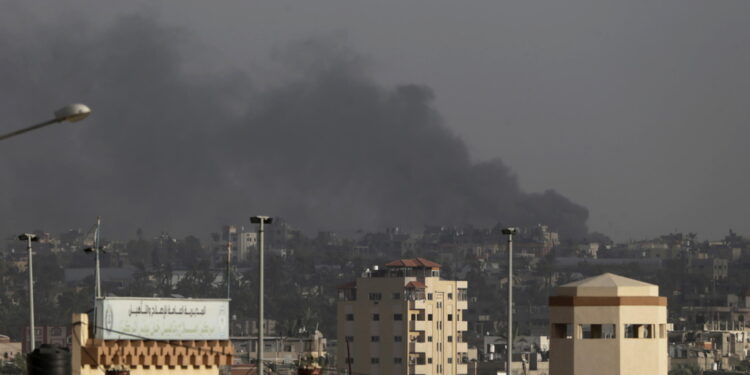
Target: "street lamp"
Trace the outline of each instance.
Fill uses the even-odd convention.
[[[32,255],[32,242],[38,242],[39,240],[37,235],[30,233],[23,233],[18,236],[19,240],[26,241],[28,253],[28,264],[29,286],[29,299],[30,321],[30,347],[29,352],[33,352],[35,348],[35,338],[34,315],[33,292],[33,278]]]
[[[264,257],[264,224],[271,224],[273,220],[270,216],[254,216],[250,218],[251,223],[255,224],[259,224],[259,229],[258,233],[259,241],[259,277],[258,316],[258,332],[259,330],[257,353],[257,375],[263,375],[263,362],[262,362],[264,346],[264,334],[263,330],[264,312]]]
[[[72,104],[63,107],[54,112],[54,118],[50,120],[28,127],[5,134],[0,135],[0,141],[34,130],[53,124],[66,121],[71,122],[76,122],[84,119],[90,115],[91,109],[87,106],[83,104]]]
[[[508,304],[507,327],[507,332],[506,373],[507,375],[511,375],[512,355],[512,311],[513,313],[512,298],[513,277],[512,268],[512,237],[517,233],[518,229],[513,227],[510,227],[502,229],[502,234],[508,236],[508,289],[507,294]]]

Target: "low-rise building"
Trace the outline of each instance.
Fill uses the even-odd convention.
[[[4,335],[0,335],[0,366],[5,363],[10,362],[22,353],[22,342],[11,342],[10,337]]]
[[[181,374],[186,375],[219,375],[221,367],[231,365],[233,352],[232,344],[228,337],[228,300],[200,299],[118,298],[107,297],[97,300],[97,313],[95,323],[90,323],[87,314],[74,314],[72,324],[73,329],[71,359],[72,375],[102,375],[111,370],[126,370],[131,375]]]
[[[278,365],[289,365],[294,363],[302,358],[327,358],[327,340],[321,332],[317,331],[305,336],[295,337],[273,336],[264,336],[264,358],[266,363],[274,363]],[[257,355],[258,336],[239,336],[231,338],[235,352],[234,353],[234,364],[247,364],[255,362]]]

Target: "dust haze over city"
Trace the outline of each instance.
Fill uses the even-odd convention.
[[[521,296],[515,306],[544,306],[559,285],[610,271],[658,285],[670,299],[669,319],[695,329],[698,319],[680,309],[750,294],[749,276],[737,276],[750,262],[748,203],[750,56],[750,2],[648,1],[608,2],[566,1],[451,2],[447,1],[309,2],[98,2],[77,0],[61,2],[29,1],[3,4],[0,13],[0,134],[50,119],[54,110],[69,103],[86,103],[93,111],[84,122],[58,124],[0,142],[0,230],[6,240],[0,249],[0,274],[21,292],[25,266],[17,234],[35,231],[53,257],[40,256],[40,297],[68,314],[59,319],[41,306],[40,319],[50,325],[69,324],[69,313],[83,313],[91,277],[70,270],[93,265],[80,248],[92,245],[90,226],[102,216],[105,266],[126,276],[105,281],[106,291],[116,295],[221,297],[227,283],[239,290],[230,308],[247,336],[256,301],[255,226],[248,217],[263,214],[278,219],[269,243],[271,273],[285,280],[270,281],[269,317],[278,321],[278,334],[317,327],[331,339],[336,337],[336,286],[397,258],[429,258],[442,264],[443,277],[469,282],[468,326],[478,337],[500,334],[503,322],[489,328],[471,319],[504,319],[503,236],[498,228],[518,227]],[[0,309],[0,333],[15,339],[26,320],[21,293]],[[224,258],[236,262],[235,278],[227,282],[223,277]],[[706,274],[702,264],[716,258],[728,263],[708,265],[721,276]],[[534,323],[520,320],[518,331],[536,335]],[[303,312],[289,311],[297,303],[308,306]],[[224,246],[246,247],[228,255]],[[689,294],[714,300],[690,301]]]

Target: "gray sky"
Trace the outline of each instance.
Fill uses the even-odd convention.
[[[748,130],[750,82],[750,49],[746,48],[750,27],[750,2],[744,1],[542,1],[374,1],[251,1],[218,2],[192,1],[165,2],[154,5],[147,2],[35,2],[14,8],[30,18],[19,17],[17,24],[4,18],[4,28],[22,37],[52,18],[73,14],[103,26],[132,11],[155,12],[162,23],[183,28],[196,38],[186,52],[188,70],[246,71],[258,84],[273,83],[277,74],[268,62],[273,49],[293,41],[320,35],[346,39],[348,46],[365,56],[373,78],[384,86],[412,83],[428,85],[436,95],[435,106],[450,129],[463,138],[476,162],[499,157],[516,174],[523,190],[535,192],[553,189],[590,210],[589,227],[619,239],[638,238],[677,230],[699,232],[703,238],[721,236],[730,228],[750,234],[747,193],[750,189]]]

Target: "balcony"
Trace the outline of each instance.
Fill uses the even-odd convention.
[[[468,343],[464,342],[460,342],[456,343],[456,351],[459,353],[464,353],[468,352]]]
[[[425,309],[426,304],[426,300],[422,299],[423,300],[413,300],[409,301],[409,308],[414,310]]]
[[[469,330],[468,329],[468,322],[466,321],[457,321],[456,323],[456,327],[457,331],[461,331],[461,332]]]
[[[456,308],[460,310],[467,310],[468,308],[468,301],[460,301],[460,300],[456,302]]]
[[[427,326],[428,321],[417,321],[413,320],[409,322],[409,327],[410,331],[425,331]]]
[[[409,344],[409,352],[412,353],[425,353],[427,352],[429,343],[425,342],[421,342],[415,341],[410,343]]]
[[[466,364],[462,364],[458,363],[456,367],[456,373],[459,374],[468,374],[468,365]]]
[[[412,375],[423,375],[430,374],[430,366],[425,364],[413,364],[409,365],[409,374]]]

